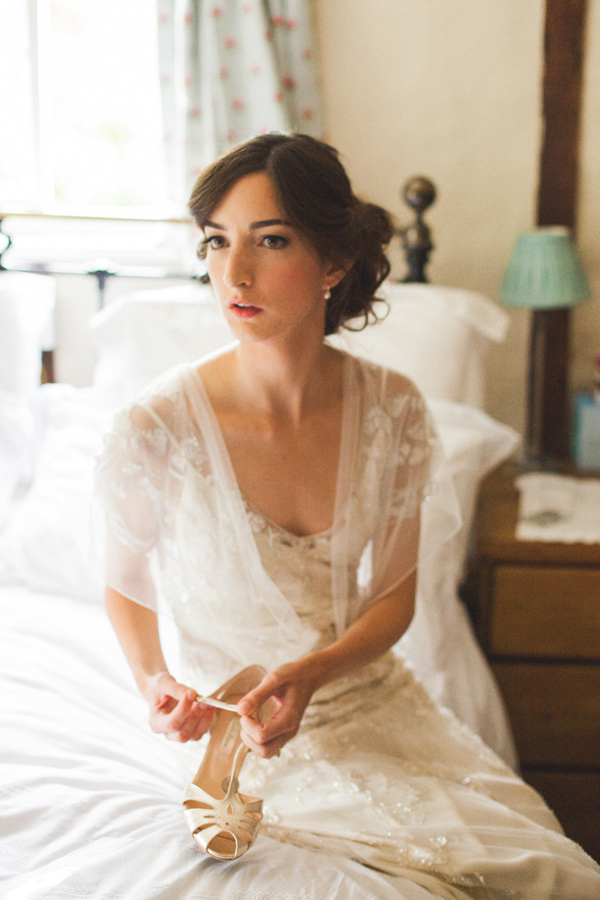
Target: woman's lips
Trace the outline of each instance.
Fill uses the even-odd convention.
[[[234,315],[241,318],[248,318],[253,317],[260,313],[261,309],[252,305],[237,303],[230,303],[229,308]]]

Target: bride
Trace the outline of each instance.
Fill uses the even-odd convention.
[[[218,859],[237,858],[252,844],[264,809],[262,831],[281,841],[344,855],[399,878],[425,888],[428,896],[450,898],[591,898],[600,896],[600,868],[567,838],[543,800],[447,711],[440,710],[391,649],[413,617],[417,571],[428,549],[419,547],[421,508],[438,516],[440,541],[456,527],[451,495],[445,492],[436,438],[420,394],[407,378],[334,349],[324,338],[361,314],[367,322],[376,316],[376,290],[390,270],[383,250],[393,232],[387,212],[357,199],[333,148],[309,137],[270,134],[245,143],[211,165],[197,181],[189,205],[203,233],[202,249],[216,296],[238,342],[197,365],[178,368],[117,417],[98,465],[98,483],[107,522],[107,610],[149,710],[151,729],[192,748],[206,735],[203,762],[185,794],[185,818],[199,846]],[[172,616],[179,635],[180,673],[170,671],[162,651],[157,612]]]

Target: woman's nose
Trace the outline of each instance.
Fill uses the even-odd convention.
[[[228,287],[234,288],[240,285],[249,286],[253,280],[251,253],[244,246],[232,246],[229,251],[228,255],[227,262],[223,276],[223,280]]]

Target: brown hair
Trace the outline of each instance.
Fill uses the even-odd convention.
[[[326,334],[333,334],[349,320],[364,315],[364,326],[377,317],[373,308],[376,299],[375,292],[389,273],[390,265],[384,251],[393,234],[392,218],[383,208],[360,200],[353,193],[349,179],[335,149],[323,142],[304,134],[285,135],[272,133],[251,139],[215,161],[202,172],[193,189],[189,206],[199,227],[203,228],[216,206],[239,179],[258,172],[265,172],[271,179],[280,205],[287,220],[307,238],[321,258],[337,266],[345,267],[352,261],[351,268],[337,286],[332,288],[326,311]]]

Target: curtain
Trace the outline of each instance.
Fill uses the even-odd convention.
[[[320,107],[316,53],[311,24],[310,0],[157,0],[159,69],[163,110],[165,153],[170,197],[179,206],[185,205],[197,174],[209,162],[238,143],[259,133],[299,131],[322,137],[322,116]]]

